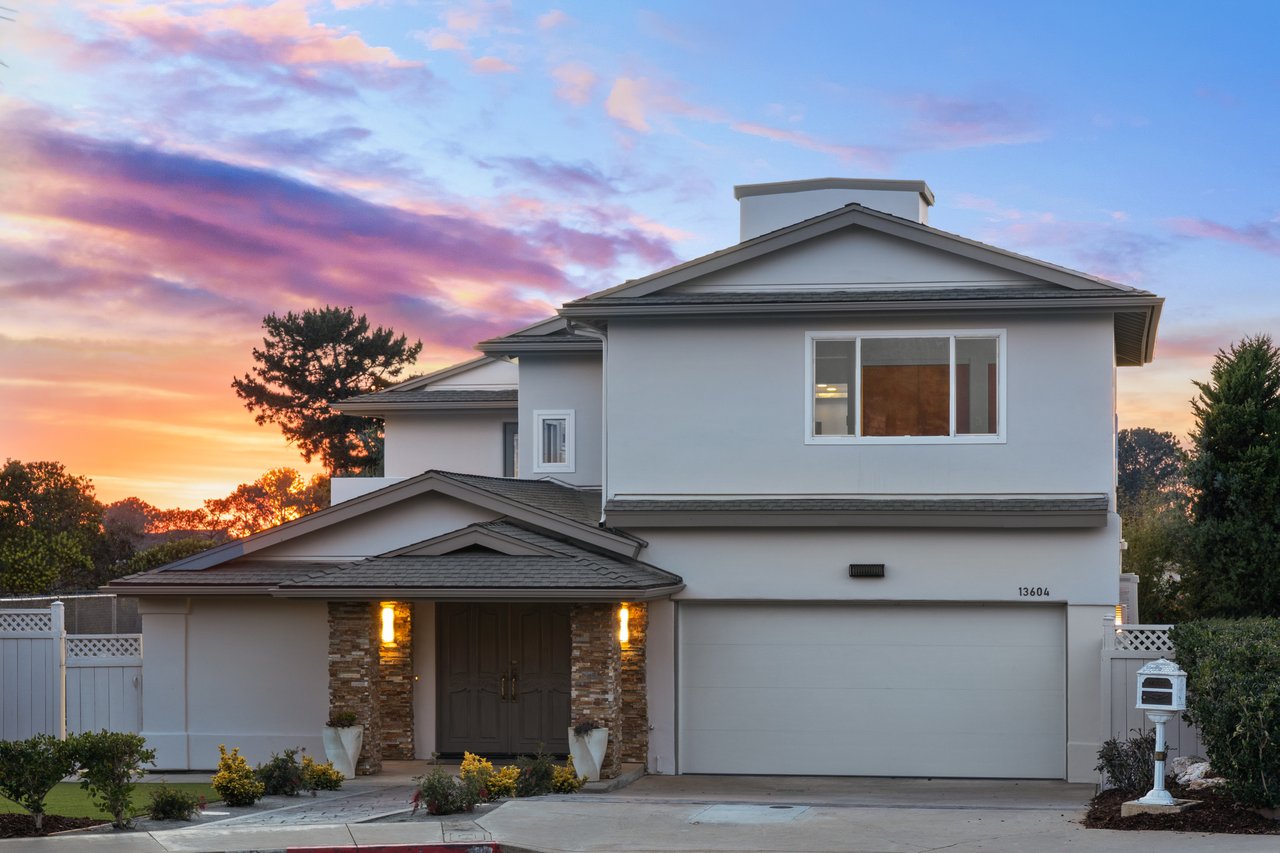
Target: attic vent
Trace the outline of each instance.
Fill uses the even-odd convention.
[[[849,564],[849,576],[852,578],[883,578],[885,575],[885,564]]]
[[[496,554],[501,554],[501,552],[489,547],[478,544],[472,544],[446,553],[452,555],[467,554],[487,555]]]

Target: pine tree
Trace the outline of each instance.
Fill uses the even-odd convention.
[[[1183,583],[1194,615],[1201,617],[1280,616],[1280,351],[1268,336],[1260,335],[1242,340],[1216,355],[1209,382],[1195,384],[1200,392],[1192,404],[1196,425],[1187,476],[1194,493],[1191,531],[1191,565]]]
[[[382,429],[378,420],[340,414],[329,407],[332,402],[385,388],[421,353],[422,341],[410,344],[405,336],[381,327],[371,330],[365,315],[355,316],[353,308],[327,307],[279,316],[271,314],[264,318],[263,348],[252,350],[256,365],[251,373],[233,380],[232,385],[260,425],[277,422],[286,438],[297,446],[306,462],[318,455],[332,475],[377,473],[381,465]]]

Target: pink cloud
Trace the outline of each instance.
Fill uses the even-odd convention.
[[[844,145],[826,142],[801,131],[771,127],[766,125],[747,122],[733,122],[728,126],[735,131],[749,135],[758,136],[802,148],[833,156],[846,163],[857,163],[881,172],[890,166],[890,159],[884,150],[865,146]]]
[[[518,70],[515,66],[496,56],[483,56],[472,61],[471,65],[472,69],[478,73],[488,74],[501,73],[512,73]]]
[[[1247,224],[1241,227],[1230,226],[1208,220],[1195,218],[1177,218],[1169,220],[1168,224],[1176,234],[1186,237],[1210,239],[1247,247],[1270,254],[1280,254],[1280,222],[1274,221]]]
[[[915,115],[907,129],[909,146],[929,150],[934,150],[1028,143],[1042,140],[1048,134],[1035,123],[1033,112],[1029,108],[1018,106],[1013,100],[973,100],[922,95],[912,95],[901,102]]]
[[[433,50],[442,50],[465,51],[467,47],[466,43],[456,34],[442,30],[431,30],[424,33],[418,34],[418,38],[429,48]]]
[[[422,63],[398,56],[392,48],[371,45],[355,31],[311,21],[305,0],[279,0],[263,7],[235,3],[195,8],[170,4],[145,6],[107,5],[95,7],[97,17],[119,34],[119,40],[105,39],[88,46],[83,55],[104,62],[140,50],[150,50],[152,61],[158,56],[196,56],[220,64],[239,74],[250,68],[279,75],[278,69],[287,69],[286,78],[295,86],[314,89],[333,88],[338,84],[324,79],[324,75],[344,75],[359,80],[361,84],[383,86],[427,75]]]
[[[593,96],[598,79],[594,71],[583,63],[571,62],[552,68],[551,75],[559,84],[555,90],[556,96],[576,106],[585,105]]]
[[[548,30],[556,28],[565,24],[570,20],[569,16],[563,11],[559,9],[554,9],[538,17],[537,22],[538,28],[542,30]]]

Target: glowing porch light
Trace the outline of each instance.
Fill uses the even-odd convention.
[[[391,644],[395,642],[394,625],[394,608],[388,604],[381,607],[381,620],[382,624],[381,633],[381,641],[385,644]]]
[[[618,620],[619,624],[618,637],[620,643],[625,644],[629,643],[629,611],[627,605],[623,602],[618,611]]]
[[[1117,604],[1115,608],[1115,625],[1119,626],[1123,624],[1123,605]]]

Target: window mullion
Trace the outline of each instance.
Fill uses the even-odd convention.
[[[956,408],[957,403],[956,356],[956,337],[952,334],[949,338],[949,373],[950,377],[949,398],[949,437],[955,437],[957,433],[957,426],[956,422],[957,416]]]
[[[863,406],[862,392],[863,388],[862,363],[862,338],[859,336],[854,339],[855,347],[855,361],[852,378],[854,387],[855,399],[855,422],[853,426],[852,434],[857,438],[862,438]]]

